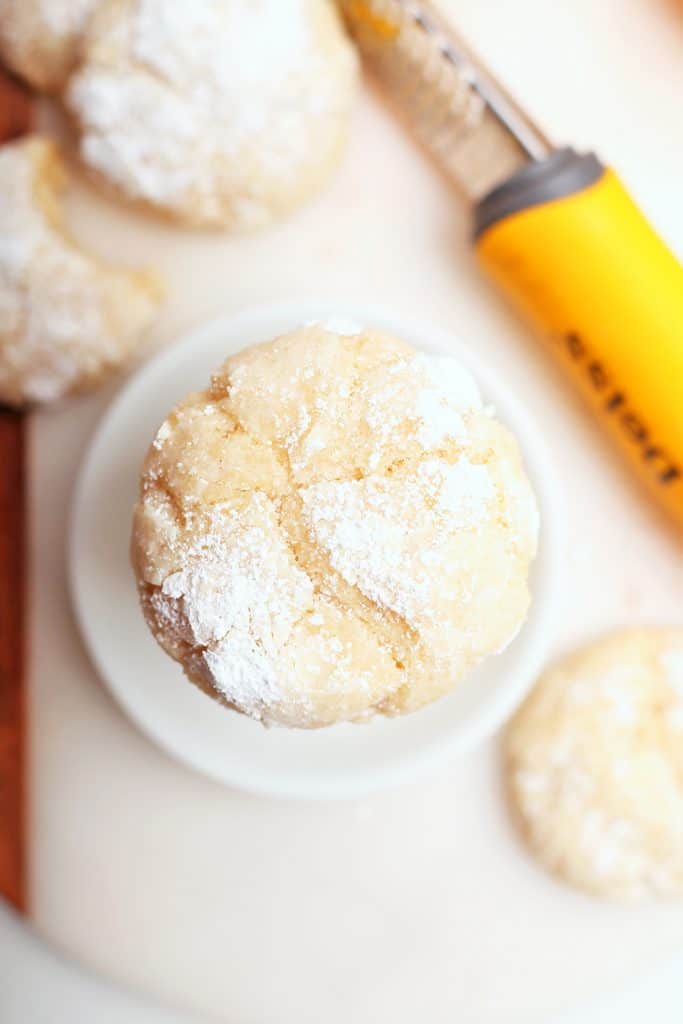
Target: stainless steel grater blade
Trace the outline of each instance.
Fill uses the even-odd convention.
[[[422,0],[339,0],[339,5],[352,35],[371,68],[387,86],[418,136],[434,155],[447,175],[473,204],[530,161],[544,159],[554,149],[543,134],[499,85],[431,4]]]

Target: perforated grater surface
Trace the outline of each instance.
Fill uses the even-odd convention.
[[[350,30],[373,71],[385,84],[421,141],[431,150],[446,173],[470,201],[476,201],[532,160],[541,160],[551,152],[551,145],[541,132],[495,80],[430,3],[402,0],[340,0],[340,5]]]

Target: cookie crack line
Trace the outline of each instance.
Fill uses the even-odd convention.
[[[307,577],[311,584],[314,595],[328,602],[344,615],[349,615],[356,621],[369,628],[376,624],[358,613],[330,590],[325,590],[324,585],[310,575],[307,564],[302,561],[286,530],[283,529],[280,516],[278,514],[278,524],[288,549],[296,565]],[[377,642],[378,648],[387,650],[399,671],[406,668],[399,659],[397,660],[393,645],[389,641]],[[300,616],[295,625],[299,625],[313,611],[309,609]],[[367,599],[363,593],[357,587],[353,587],[363,602],[362,607]],[[337,573],[330,567],[330,579]],[[407,623],[405,628],[410,629]]]
[[[273,439],[272,445],[281,463],[285,465],[290,485],[289,498],[296,498],[300,509],[302,504],[301,492],[304,487],[294,481],[291,456],[286,446]],[[328,598],[328,594],[322,591],[318,583],[311,578],[309,567],[301,561],[287,530],[283,528],[281,510],[276,508],[280,532],[296,564],[305,574],[310,581],[317,596]],[[370,602],[380,615],[386,615],[390,620],[404,628],[413,642],[417,642],[418,638],[415,631],[402,615],[389,608]],[[360,477],[345,475],[336,479],[326,478],[314,479],[306,488],[329,482],[348,483],[366,482],[374,478],[374,474],[364,473]],[[335,595],[334,604],[341,611],[352,616],[355,620],[371,627],[371,622],[355,612],[353,608]],[[357,584],[351,584],[344,580],[345,585],[352,588],[359,598],[362,608],[370,600]],[[324,557],[329,580],[339,576],[343,578],[333,567],[327,554]],[[308,536],[309,541],[313,543],[314,539],[304,521],[304,517],[300,514],[299,519]],[[393,645],[386,645],[394,659]],[[382,478],[382,474],[377,474],[377,479]]]

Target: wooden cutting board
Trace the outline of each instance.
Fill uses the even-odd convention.
[[[26,415],[0,406],[0,893],[18,909],[26,909],[25,848],[25,796],[24,763],[25,744],[26,564],[26,510],[25,497]],[[31,98],[23,88],[0,68],[0,144],[30,130],[32,111]]]

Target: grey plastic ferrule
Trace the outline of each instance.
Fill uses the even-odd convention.
[[[580,154],[570,147],[555,150],[546,158],[528,163],[511,177],[496,187],[479,201],[474,208],[473,215],[474,219],[473,236],[475,241],[488,229],[505,218],[528,208],[544,204],[581,191],[599,180],[605,172],[605,168],[594,153]]]

